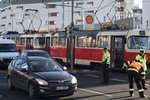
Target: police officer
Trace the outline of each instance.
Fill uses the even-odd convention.
[[[141,63],[135,60],[134,62],[133,60],[128,69],[129,86],[129,90],[130,96],[134,96],[133,91],[134,93],[133,81],[137,82],[136,83],[136,85],[138,89],[139,95],[141,98],[145,98],[146,96],[145,94],[144,96],[144,91],[141,85],[140,81],[140,77],[139,73],[140,71],[143,72],[143,68],[144,64]]]
[[[103,73],[103,79],[102,83],[108,84],[109,82],[109,72],[110,58],[110,54],[107,49],[108,48],[104,48],[102,59],[102,63]]]
[[[147,68],[146,63],[146,56],[143,49],[140,49],[139,54],[134,58],[138,61],[143,62],[144,66],[143,68],[144,70],[145,71],[140,73],[142,86],[144,90],[145,89],[146,90],[147,89],[145,85],[145,81]]]

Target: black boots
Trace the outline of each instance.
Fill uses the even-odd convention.
[[[144,95],[144,92],[143,92],[139,92],[140,98],[146,98],[148,96]]]

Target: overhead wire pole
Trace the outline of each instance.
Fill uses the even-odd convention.
[[[62,8],[63,12],[62,17],[62,28],[64,28],[64,1],[66,0],[62,0]]]
[[[72,0],[72,7],[70,8],[72,8],[71,12],[72,12],[71,16],[72,14],[71,27],[72,29],[70,43],[71,43],[70,47],[71,45],[71,53],[70,51],[71,55],[70,53],[71,58],[70,56],[71,62],[70,61],[71,65],[71,70],[75,69],[73,68],[74,64],[74,41],[73,34],[74,20],[74,15],[73,17],[74,13],[74,0]]]

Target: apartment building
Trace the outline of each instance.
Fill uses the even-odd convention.
[[[51,31],[57,31],[65,27],[71,23],[72,19],[71,12],[72,14],[71,5],[72,4],[71,0],[3,0],[0,4],[1,5],[0,16],[0,32],[2,33],[6,33],[9,31],[14,31],[22,33],[26,30],[36,30],[43,29]],[[79,26],[82,30],[85,24],[85,15],[91,15],[94,19],[92,24],[94,24],[94,29],[100,29],[99,23],[113,22],[116,20],[118,20],[133,16],[132,11],[133,4],[132,0],[103,0],[74,0],[74,17],[73,21],[75,26]]]
[[[145,29],[150,29],[150,16],[149,12],[150,6],[150,1],[148,0],[143,0],[143,11],[142,20],[143,18],[142,23],[142,28]]]

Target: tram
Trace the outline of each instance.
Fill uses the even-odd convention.
[[[75,31],[72,33],[72,37],[74,41],[73,46],[74,55],[73,53],[74,64],[86,65],[90,66],[91,69],[95,69],[95,67],[100,67],[101,62],[102,60],[102,56],[103,48],[107,47],[111,55],[111,63],[110,65],[112,69],[122,70],[124,62],[134,60],[140,49],[144,49],[146,53],[147,57],[147,63],[150,64],[150,34],[148,31],[130,30],[119,30],[103,31],[97,30],[99,31]],[[16,40],[16,43],[19,50],[30,49],[36,49],[45,50],[49,53],[51,57],[56,59],[57,61],[65,63],[70,62],[71,59],[70,54],[70,46],[68,46],[68,37],[67,37],[65,32],[54,32],[52,33],[25,34],[19,35],[10,35],[2,36],[0,37],[7,38]]]

